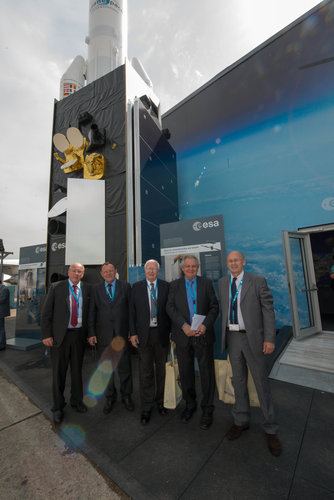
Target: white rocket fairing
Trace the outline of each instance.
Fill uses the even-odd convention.
[[[67,97],[81,89],[85,84],[86,62],[82,56],[76,56],[67,70],[62,77],[60,83],[60,99]]]
[[[86,38],[86,42],[88,46],[87,79],[87,83],[90,83],[125,63],[127,52],[127,0],[90,0],[89,11],[89,34]]]

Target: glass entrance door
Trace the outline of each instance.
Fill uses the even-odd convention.
[[[297,340],[316,333],[320,333],[322,329],[316,282],[309,234],[305,233],[291,232],[283,231],[282,235],[286,266],[291,311],[292,319],[293,335]]]

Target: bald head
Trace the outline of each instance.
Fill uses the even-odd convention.
[[[243,271],[244,267],[246,263],[244,255],[239,251],[232,251],[228,254],[227,259],[227,265],[233,277],[236,277],[240,275]]]

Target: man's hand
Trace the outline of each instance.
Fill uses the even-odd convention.
[[[186,336],[191,337],[196,335],[196,331],[192,330],[191,331],[191,326],[189,324],[185,324],[182,329]]]
[[[274,351],[275,345],[274,343],[270,342],[264,342],[263,345],[263,352],[265,355],[269,355],[270,354]]]
[[[93,337],[90,337],[87,339],[89,344],[92,346],[94,346],[97,342],[97,337],[95,336],[91,336]]]
[[[130,335],[130,340],[133,347],[138,348],[139,342],[139,340],[138,335],[132,335],[131,337]]]
[[[196,332],[196,336],[200,336],[205,334],[207,329],[206,328],[202,323],[197,330]]]
[[[53,345],[53,337],[48,337],[50,338],[46,338],[42,340],[43,344],[48,347],[52,347]]]

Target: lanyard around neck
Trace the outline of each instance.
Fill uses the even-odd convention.
[[[149,292],[152,298],[155,305],[155,315],[157,315],[157,306],[156,291],[157,287],[153,286],[154,290],[154,295],[151,288],[152,287],[148,283],[147,281],[146,281]]]
[[[81,287],[77,286],[79,285],[75,285],[78,289],[78,295],[76,295],[73,289],[73,287],[69,282],[69,288],[71,293],[75,300],[77,305],[77,309],[79,309],[79,302],[81,290]]]
[[[106,288],[107,293],[111,301],[112,302],[113,302],[116,288],[116,278],[114,281],[114,285],[113,287],[112,284],[113,283],[107,283]],[[110,285],[112,286],[112,295],[109,290],[109,285]]]
[[[193,293],[189,286],[187,282],[188,281],[185,281],[186,287],[191,297],[193,302],[194,312],[196,315],[197,313],[196,295],[197,285],[197,280],[195,280],[194,285],[194,289]]]
[[[241,280],[239,284],[235,294],[233,298],[232,295],[232,283],[233,279],[231,275],[230,282],[230,295],[232,314],[232,318],[234,322],[234,305],[236,301],[243,282],[243,277]]]

